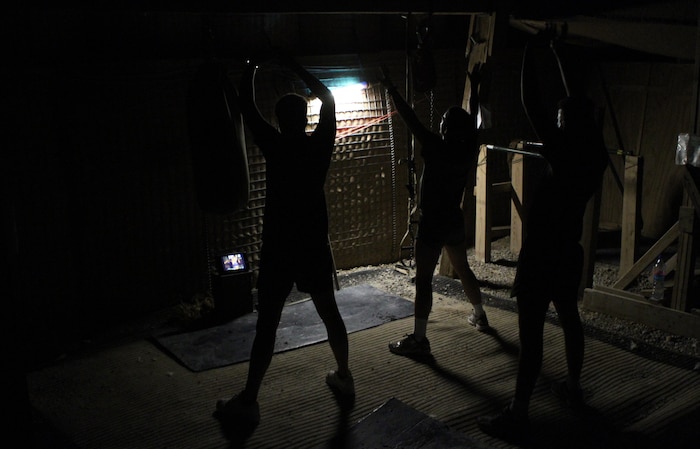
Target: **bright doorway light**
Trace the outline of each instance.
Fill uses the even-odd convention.
[[[363,104],[367,101],[366,94],[367,82],[353,82],[349,84],[335,86],[329,87],[335,99],[337,113],[357,110]],[[316,115],[319,113],[321,102],[317,97],[309,103],[309,115]]]

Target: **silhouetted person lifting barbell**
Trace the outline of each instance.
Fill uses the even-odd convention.
[[[595,119],[593,103],[585,96],[581,72],[577,72],[575,83],[569,84],[574,78],[565,76],[564,67],[555,50],[554,41],[556,33],[549,28],[532,38],[525,48],[521,75],[522,103],[533,128],[543,145],[540,151],[548,163],[548,168],[533,199],[526,224],[526,235],[521,250],[511,296],[517,299],[520,349],[514,398],[499,414],[477,418],[477,422],[482,431],[513,443],[526,443],[530,440],[529,403],[542,366],[544,322],[550,303],[554,304],[563,330],[568,374],[566,380],[552,385],[552,391],[570,407],[583,407],[583,396],[580,382],[584,355],[584,336],[578,309],[578,293],[583,267],[583,250],[579,242],[583,227],[583,218],[587,204],[601,184],[608,158],[600,128]],[[558,103],[557,116],[547,114],[542,98],[544,90],[537,82],[543,66],[533,51],[547,58],[554,58],[567,97]]]
[[[458,106],[450,107],[442,117],[439,133],[432,132],[422,124],[413,110],[397,91],[392,81],[383,68],[380,80],[389,92],[400,115],[420,144],[420,153],[424,161],[424,168],[420,183],[419,208],[420,214],[415,245],[415,261],[416,265],[414,331],[401,340],[389,344],[390,351],[396,354],[416,358],[431,357],[431,349],[427,335],[427,324],[433,302],[432,279],[443,246],[463,286],[465,294],[473,307],[473,312],[468,318],[468,322],[482,332],[489,329],[487,317],[482,305],[482,298],[478,281],[468,263],[464,216],[461,204],[469,173],[475,168],[478,154],[477,129],[477,119],[479,103],[480,64],[476,64],[472,73],[468,73],[471,83],[470,113]]]
[[[242,77],[241,94],[241,109],[246,123],[265,158],[267,171],[266,196],[261,255],[257,285],[258,293],[258,318],[245,389],[229,400],[220,400],[216,405],[224,424],[258,424],[260,416],[257,400],[262,381],[272,359],[277,331],[285,301],[295,283],[298,290],[309,294],[327,330],[328,339],[338,367],[327,374],[326,383],[343,396],[355,396],[354,381],[348,366],[348,339],[345,325],[338,309],[334,294],[333,275],[334,268],[328,237],[328,218],[324,186],[334,146],[336,130],[335,101],[329,89],[293,59],[279,54],[276,59],[294,71],[322,102],[317,126],[311,134],[306,134],[307,116],[307,99],[294,93],[283,96],[277,103],[275,108],[279,129],[275,128],[262,117],[255,102],[254,81],[257,66],[251,61],[247,66]]]

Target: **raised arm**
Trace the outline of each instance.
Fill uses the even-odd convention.
[[[548,120],[546,116],[546,109],[543,103],[541,94],[537,78],[537,65],[533,58],[531,44],[527,43],[525,48],[523,58],[521,70],[521,101],[526,115],[535,133],[540,141],[546,140],[549,135],[553,130],[550,128],[554,126],[553,118]]]
[[[322,83],[317,77],[313,75],[293,58],[288,56],[280,56],[281,62],[292,70],[297,74],[310,90],[312,94],[319,98],[322,102],[333,101],[332,94],[325,84]]]
[[[321,100],[321,106],[319,114],[319,122],[314,133],[331,132],[335,135],[336,129],[335,100],[330,90],[315,76],[306,69],[293,58],[286,56],[280,56],[281,62],[295,72],[306,85],[314,96]]]
[[[241,110],[246,123],[253,133],[256,138],[261,136],[270,135],[275,132],[274,127],[268,122],[264,118],[260,112],[255,101],[255,86],[254,82],[257,69],[257,65],[251,61],[248,61],[243,73],[240,86]]]
[[[393,82],[390,78],[386,70],[382,68],[380,80],[390,95],[397,110],[410,130],[419,142],[425,142],[433,134],[420,121],[415,112],[400,94],[397,90]]]
[[[540,141],[546,143],[551,141],[557,131],[557,123],[553,111],[548,110],[543,100],[545,90],[552,90],[552,86],[541,87],[538,74],[544,67],[552,67],[548,64],[545,65],[536,60],[536,56],[551,58],[558,68],[558,74],[561,84],[560,89],[566,97],[570,94],[564,67],[555,49],[556,30],[552,28],[547,28],[536,35],[527,43],[524,52],[521,73],[521,99],[525,113]],[[532,55],[539,50],[545,50],[543,55]]]
[[[470,82],[469,113],[475,130],[477,129],[478,117],[480,103],[479,90],[481,82],[481,70],[482,66],[480,62],[474,65],[471,71],[466,72]]]

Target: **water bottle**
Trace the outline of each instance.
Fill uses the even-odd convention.
[[[661,256],[659,256],[656,261],[652,270],[653,281],[652,288],[652,292],[650,298],[651,300],[659,302],[664,299],[664,291],[665,271],[665,267],[664,262]]]

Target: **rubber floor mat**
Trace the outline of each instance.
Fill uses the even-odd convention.
[[[182,364],[191,370],[197,372],[229,365],[248,360],[255,333],[257,314],[251,313],[221,325],[185,333],[155,337],[157,344]],[[413,302],[368,285],[356,285],[336,291],[336,299],[348,333],[366,329],[409,316],[413,314]],[[277,333],[275,353],[294,349],[327,340],[326,330],[311,300],[304,300],[285,306]]]

